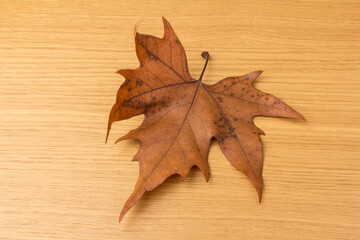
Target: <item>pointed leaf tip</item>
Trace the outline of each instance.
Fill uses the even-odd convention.
[[[105,143],[106,145],[109,135],[110,130],[111,128],[111,124],[109,119],[108,126],[106,136]]]
[[[164,16],[162,16],[162,19],[165,30],[166,28],[167,25],[172,26],[170,24]]]
[[[307,121],[302,114],[298,113],[299,115],[299,119],[305,121]]]
[[[261,204],[262,200],[262,197],[263,185],[260,186],[256,188],[257,191],[259,204]]]
[[[256,70],[258,71],[254,71],[253,74],[255,74],[254,81],[264,72],[261,70]]]
[[[294,114],[291,118],[296,119],[303,120],[301,121],[306,121],[306,120],[303,116],[303,115],[296,111],[291,108],[294,113]]]
[[[118,220],[119,222],[120,224],[125,214],[121,213]]]
[[[259,193],[258,191],[258,196],[259,204],[261,204],[262,200],[262,191],[260,191]]]
[[[162,17],[163,22],[165,22],[169,23],[167,19],[163,16]]]

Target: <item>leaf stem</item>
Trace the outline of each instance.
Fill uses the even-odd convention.
[[[201,82],[203,75],[207,66],[207,65],[209,58],[209,53],[207,51],[203,51],[205,52],[202,52],[201,56],[206,59],[206,61],[203,69],[199,79],[198,81]]]

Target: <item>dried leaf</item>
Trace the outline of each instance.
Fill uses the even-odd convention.
[[[301,115],[276,97],[258,90],[252,85],[263,71],[256,71],[242,76],[226,78],[213,85],[203,84],[202,78],[209,56],[208,52],[203,52],[202,56],[206,59],[206,64],[199,80],[193,79],[189,73],[185,51],[169,22],[163,17],[164,29],[164,38],[136,33],[135,39],[137,56],[141,65],[136,69],[123,69],[118,71],[126,80],[121,86],[117,94],[116,102],[112,108],[109,117],[107,137],[113,122],[130,118],[145,113],[145,119],[139,128],[131,131],[116,142],[127,139],[137,139],[140,143],[140,149],[133,159],[139,161],[140,169],[139,177],[133,192],[125,204],[120,215],[120,221],[128,210],[142,197],[145,192],[153,190],[171,175],[179,174],[184,180],[193,166],[199,167],[208,181],[210,174],[208,160],[209,147],[212,137],[216,138],[222,151],[233,166],[244,172],[258,193],[259,201],[262,197],[263,181],[262,177],[263,161],[262,147],[259,135],[265,134],[253,124],[254,116],[282,117],[304,119]]]

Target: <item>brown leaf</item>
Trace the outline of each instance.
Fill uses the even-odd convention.
[[[118,91],[116,101],[110,112],[108,127],[107,138],[113,122],[127,119],[140,114],[145,114],[145,119],[139,128],[131,131],[116,142],[127,139],[137,139],[140,143],[140,149],[133,159],[139,161],[140,169],[139,177],[133,192],[125,204],[120,215],[120,221],[128,210],[142,197],[145,192],[153,190],[171,175],[179,174],[184,180],[193,166],[199,167],[208,181],[210,174],[208,160],[209,147],[211,139],[215,137],[218,141],[222,151],[233,166],[245,173],[257,191],[260,202],[262,197],[263,181],[262,176],[263,162],[262,147],[259,135],[265,134],[253,124],[254,116],[286,117],[291,118],[304,119],[301,115],[276,97],[258,90],[252,85],[263,71],[256,71],[243,76],[226,78],[214,85],[209,85],[202,83],[201,79],[209,57],[208,52],[203,52],[202,56],[207,60],[199,81],[194,79],[189,75],[185,50],[168,21],[163,17],[164,29],[164,38],[136,33],[135,39],[137,55],[141,65],[136,69],[125,69],[117,71],[126,79]]]

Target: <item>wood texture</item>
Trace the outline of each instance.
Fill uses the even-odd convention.
[[[288,239],[360,239],[360,98],[360,1],[352,1],[176,1],[5,1],[0,3],[0,239]],[[203,64],[200,54],[206,49],[212,56],[202,81],[212,84],[227,76],[241,75],[258,69],[264,70],[255,87],[278,96],[305,116],[307,123],[285,119],[257,118],[256,123],[266,134],[262,139],[264,147],[264,191],[262,204],[258,205],[256,193],[244,175],[229,164],[215,142],[211,146],[209,157],[211,176],[209,183],[205,182],[199,170],[193,170],[185,181],[180,182],[178,177],[172,177],[157,189],[147,194],[127,215],[121,224],[117,222],[120,209],[132,190],[138,175],[138,163],[129,161],[139,148],[136,141],[125,141],[115,145],[111,143],[141,123],[141,117],[114,124],[108,145],[104,144],[108,114],[123,78],[114,72],[121,68],[134,68],[139,65],[134,52],[133,32],[134,24],[142,19],[139,31],[162,37],[162,14],[171,22],[186,50],[191,74],[195,78],[200,74]]]

